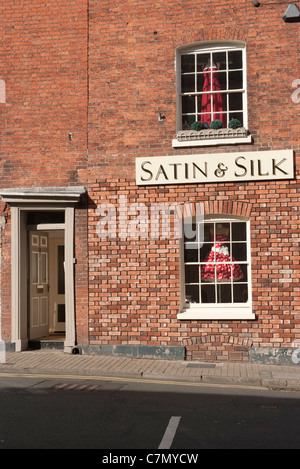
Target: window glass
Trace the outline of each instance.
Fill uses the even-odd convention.
[[[60,294],[65,294],[65,283],[64,262],[64,245],[59,245],[58,247],[57,260],[58,264],[57,265],[57,281],[58,279],[57,288],[57,293]]]
[[[242,69],[243,65],[242,60],[242,51],[229,51],[228,54],[228,68],[232,70],[233,69]]]
[[[182,72],[183,74],[188,73],[193,73],[195,70],[195,58],[194,54],[189,54],[191,55],[182,55],[181,62]]]
[[[197,130],[206,129],[211,127],[215,128],[212,122],[217,120],[220,121],[217,125],[225,128],[230,127],[229,123],[231,119],[237,119],[239,122],[238,126],[244,126],[245,120],[245,100],[243,96],[246,92],[245,87],[245,69],[243,49],[230,46],[228,47],[221,45],[219,49],[216,45],[211,51],[207,51],[195,50],[181,55],[181,85],[180,89],[181,109],[181,130],[195,130],[195,126],[202,124]]]
[[[203,238],[200,243],[184,242],[185,282],[185,300],[187,304],[195,303],[204,304],[224,304],[247,303],[249,298],[249,286],[248,284],[250,263],[249,254],[249,241],[247,238],[247,222],[234,220],[222,220],[217,219],[213,221],[206,221],[200,222],[199,232],[203,233]]]

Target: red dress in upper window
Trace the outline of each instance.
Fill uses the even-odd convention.
[[[244,276],[241,267],[237,264],[233,263],[236,262],[234,258],[230,256],[228,248],[225,243],[227,240],[227,234],[220,234],[216,236],[216,241],[210,252],[207,255],[204,261],[206,265],[202,265],[201,270],[201,274],[202,280],[209,282],[215,282],[216,280],[219,282],[229,282],[232,280],[241,280]]]
[[[223,97],[221,93],[216,93],[212,94],[202,94],[201,122],[210,125],[211,121],[218,119],[223,123],[223,127],[226,127],[226,115],[221,113],[224,109],[223,101]],[[204,68],[204,79],[203,92],[216,91],[220,91],[221,87],[215,71],[218,67],[214,66]],[[212,105],[212,99],[213,101],[213,118],[211,117]],[[205,115],[202,114],[205,113]]]

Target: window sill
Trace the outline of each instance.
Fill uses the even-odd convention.
[[[236,144],[251,143],[252,139],[251,135],[246,128],[231,129],[227,128],[225,129],[217,129],[219,130],[210,129],[198,131],[189,130],[185,130],[177,132],[177,138],[172,140],[172,145],[174,148],[183,147],[207,146],[224,145],[230,144],[231,145]]]
[[[177,315],[177,319],[182,320],[255,320],[255,315],[252,311],[252,308],[248,304],[244,305],[241,304],[237,305],[222,305],[218,306],[214,305],[205,305],[205,306],[196,304],[198,305],[185,305],[184,309]]]

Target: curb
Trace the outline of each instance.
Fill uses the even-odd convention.
[[[124,380],[125,379],[135,379],[142,382],[148,380],[155,382],[159,380],[164,382],[171,381],[175,383],[183,383],[199,385],[199,384],[217,386],[217,385],[245,387],[250,387],[283,390],[291,389],[296,390],[300,390],[299,380],[292,383],[285,380],[280,380],[253,378],[223,377],[208,376],[204,377],[194,376],[189,377],[169,374],[142,372],[119,372],[106,370],[100,373],[95,370],[73,369],[71,370],[66,368],[57,369],[45,368],[41,369],[33,368],[16,368],[9,366],[6,368],[0,369],[0,373],[7,373],[12,375],[16,374],[38,376],[38,375],[53,376],[69,378],[83,377],[87,379],[100,380],[112,378]]]

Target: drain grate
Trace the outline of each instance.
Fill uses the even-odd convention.
[[[93,392],[98,391],[102,389],[102,386],[97,384],[96,385],[88,384],[68,383],[57,383],[50,389],[53,391],[78,391]]]

